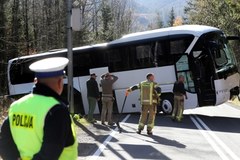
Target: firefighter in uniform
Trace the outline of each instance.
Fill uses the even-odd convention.
[[[142,82],[139,84],[133,86],[126,90],[129,92],[133,91],[137,89],[140,89],[140,102],[142,106],[141,115],[139,121],[139,123],[137,133],[140,134],[141,134],[141,132],[144,128],[146,122],[148,119],[147,126],[147,133],[148,135],[152,135],[152,130],[154,126],[156,112],[157,110],[157,105],[159,102],[160,101],[161,89],[157,83],[155,82],[154,81],[154,75],[151,73],[150,73],[146,75],[147,80]]]
[[[173,121],[177,120],[178,122],[182,121],[184,108],[184,95],[187,100],[187,96],[184,86],[184,76],[180,75],[178,78],[178,81],[174,83],[173,91],[174,95],[174,109],[172,113],[172,117],[171,117]]]
[[[0,155],[5,159],[37,160],[43,159],[46,160],[77,160],[77,143],[73,123],[69,113],[65,101],[59,96],[62,92],[63,88],[64,69],[68,63],[68,58],[56,57],[54,58],[48,58],[35,62],[29,66],[30,70],[34,71],[37,78],[37,82],[33,88],[33,92],[14,102],[10,107],[8,117],[4,122],[1,129],[0,140]]]

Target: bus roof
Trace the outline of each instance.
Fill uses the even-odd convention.
[[[190,34],[195,36],[198,37],[205,33],[213,31],[217,31],[219,30],[218,28],[202,25],[183,25],[174,27],[163,28],[147,31],[128,34],[119,39],[113,41],[109,43],[109,45],[123,43],[135,41],[154,38],[160,37],[173,35],[180,34]]]
[[[191,34],[198,37],[205,33],[215,31],[219,31],[219,29],[218,28],[202,25],[183,25],[181,26],[180,26],[164,28],[153,30],[128,34],[119,39],[114,40],[108,43],[95,44],[93,45],[84,46],[73,48],[73,51],[80,50],[102,47],[124,43],[136,41],[141,40],[154,38],[172,35],[181,34]],[[60,49],[52,50],[42,53],[31,55],[23,56],[19,57],[9,60],[9,63],[11,63],[16,60],[21,60],[21,59],[38,57],[46,55],[48,55],[67,52],[67,50],[65,47],[64,49]]]
[[[14,59],[9,60],[9,64],[10,63],[16,60],[19,60],[27,58],[31,58],[40,57],[45,55],[49,55],[53,54],[52,55],[60,53],[66,53],[67,51],[67,49],[65,48],[61,49],[56,49],[50,50],[46,52],[36,54],[23,56],[14,58]],[[104,47],[108,44],[106,43],[102,43],[100,44],[90,45],[78,47],[73,48],[73,51],[77,50],[81,50],[88,49],[96,47]]]

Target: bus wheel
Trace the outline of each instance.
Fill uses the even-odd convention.
[[[171,114],[173,110],[173,95],[171,94],[163,94],[161,97],[162,101],[161,102],[161,110],[162,110],[164,114]]]

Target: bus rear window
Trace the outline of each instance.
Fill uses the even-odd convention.
[[[34,62],[41,59],[53,57],[66,57],[66,53],[64,52],[56,54],[49,54],[42,56],[31,57],[22,59],[18,59],[12,62],[11,66],[10,67],[9,73],[10,79],[10,83],[13,85],[26,83],[30,83],[33,82],[35,76],[34,72],[32,72],[29,68],[30,65]]]
[[[31,70],[30,72],[29,65],[34,61],[20,61],[16,60],[15,62],[14,60],[10,67],[10,83],[14,85],[17,84],[28,83],[33,82],[34,76],[34,74]]]

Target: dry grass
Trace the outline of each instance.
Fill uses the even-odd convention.
[[[236,96],[232,98],[231,103],[232,103],[240,107],[240,99]]]
[[[73,119],[78,122],[82,124],[82,125],[86,125],[86,126],[90,124],[85,117],[81,117],[77,114],[75,114],[74,116],[73,114]]]
[[[7,111],[4,107],[3,109],[1,105],[0,108],[0,127],[7,115]]]
[[[3,121],[7,116],[9,107],[12,102],[11,99],[9,99],[5,97],[4,97],[0,99],[0,126],[3,122]]]

